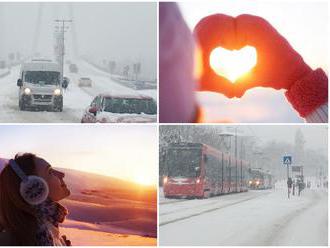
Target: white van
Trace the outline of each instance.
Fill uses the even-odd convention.
[[[61,73],[60,66],[56,63],[52,62],[51,60],[39,59],[35,59],[30,62],[24,63],[22,64],[20,73],[20,77],[17,81],[17,86],[19,86],[19,106],[20,110],[24,110],[29,107],[44,107],[52,110],[61,112],[63,108],[63,94],[60,71]]]

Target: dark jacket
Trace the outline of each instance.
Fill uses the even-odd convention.
[[[10,233],[6,232],[0,232],[0,246],[15,246],[19,245],[15,242],[15,240]]]

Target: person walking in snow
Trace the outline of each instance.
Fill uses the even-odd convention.
[[[203,111],[199,105],[195,94],[196,90],[221,93],[230,98],[235,97],[240,97],[249,89],[256,87],[270,87],[277,90],[284,89],[287,100],[297,112],[307,122],[328,122],[328,75],[320,68],[313,70],[293,48],[289,43],[271,24],[261,17],[246,14],[233,17],[222,14],[216,14],[207,16],[198,22],[192,35],[181,14],[178,5],[174,3],[162,2],[159,6],[159,75],[160,79],[159,86],[159,122],[164,123],[181,123],[204,122]],[[209,56],[213,49],[221,45],[229,49],[239,49],[247,45],[256,47],[258,55],[258,63],[248,74],[237,80],[234,85],[228,80],[215,74],[209,64]],[[224,115],[222,122],[228,121]]]
[[[67,209],[57,202],[63,199],[70,195],[70,192],[63,180],[65,175],[61,172],[53,169],[49,163],[43,159],[33,154],[26,153],[22,155],[17,155],[6,164],[0,175],[0,245],[11,246],[66,246],[71,245],[70,241],[66,239],[66,236],[61,236],[59,230],[59,224],[63,222],[68,213]]]
[[[304,188],[304,182],[301,180],[299,180],[298,183],[298,196],[300,196],[301,192]]]
[[[292,195],[295,195],[295,189],[296,183],[293,179],[292,188]]]
[[[288,194],[288,198],[290,198],[290,194],[293,182],[291,177],[290,176],[287,180]]]

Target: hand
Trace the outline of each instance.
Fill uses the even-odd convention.
[[[201,20],[197,25],[194,30],[194,34],[199,46],[199,50],[201,57],[200,65],[201,67],[201,75],[199,79],[200,91],[209,91],[218,92],[222,93],[231,98],[235,96],[234,91],[233,84],[227,79],[216,74],[210,66],[209,63],[209,58],[211,53],[213,49],[219,46],[225,47],[229,49],[235,49],[235,20],[233,17],[221,14],[216,14],[207,17]]]
[[[203,51],[208,57],[204,57],[203,66],[204,72],[202,75],[200,83],[202,85],[201,89],[215,91],[222,93],[230,97],[234,96],[241,97],[248,89],[259,86],[277,89],[289,89],[292,84],[312,71],[310,67],[304,62],[302,58],[291,46],[286,39],[279,34],[267,21],[260,17],[249,15],[240,15],[232,20],[229,26],[229,16],[219,18],[219,15],[211,15],[201,20],[197,25],[195,29],[195,35]],[[209,52],[218,46],[221,46],[228,49],[239,49],[247,45],[255,47],[257,51],[257,65],[246,75],[238,79],[231,87],[220,77],[216,80],[215,74],[209,65]],[[206,43],[208,29],[209,37],[214,41]],[[213,78],[210,82],[206,84],[205,79]],[[209,32],[216,30],[215,36]],[[224,84],[223,88],[214,84]],[[220,35],[223,37],[219,40]],[[215,39],[219,39],[216,43]],[[229,30],[231,26],[232,30]]]

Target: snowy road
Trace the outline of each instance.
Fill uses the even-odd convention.
[[[0,122],[5,123],[20,123],[24,122],[31,123],[45,123],[49,122],[58,123],[65,122],[69,123],[76,122],[80,122],[83,113],[85,109],[96,95],[100,93],[129,94],[143,94],[148,95],[156,99],[157,91],[155,90],[148,90],[136,91],[121,85],[111,80],[110,76],[104,72],[100,71],[84,61],[74,61],[77,65],[79,70],[77,74],[67,72],[68,66],[65,65],[64,75],[70,78],[70,84],[64,95],[64,103],[63,112],[31,111],[19,111],[18,104],[18,89],[16,85],[16,82],[19,77],[20,66],[13,67],[10,74],[0,79],[0,85],[1,89],[0,94]],[[93,87],[89,88],[85,87],[78,87],[78,79],[81,77],[90,77],[93,81]]]
[[[313,189],[306,189],[303,193],[301,197],[295,196],[290,199],[286,199],[286,190],[280,188],[276,190],[258,191],[252,191],[245,193],[227,195],[203,200],[192,200],[182,201],[168,200],[160,196],[160,245],[266,245],[327,245],[328,240],[327,205],[328,199],[326,191]]]

